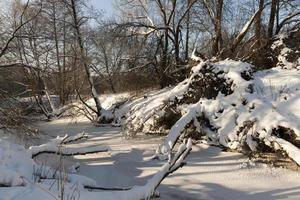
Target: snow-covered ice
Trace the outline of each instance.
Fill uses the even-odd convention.
[[[244,200],[299,199],[300,195],[300,173],[281,168],[276,168],[263,164],[254,164],[246,157],[239,153],[223,152],[218,147],[210,147],[204,144],[198,144],[193,147],[193,150],[187,160],[188,164],[183,168],[163,181],[159,188],[161,199],[165,200],[178,199],[213,199],[217,200],[221,199]],[[68,124],[65,120],[61,119],[53,122],[43,122],[39,124],[41,131],[49,137],[64,136],[67,129],[69,135],[74,135],[83,131],[92,136],[84,143],[70,144],[76,146],[109,145],[112,148],[110,152],[86,155],[80,155],[72,157],[67,157],[65,161],[66,168],[70,167],[75,163],[80,163],[78,173],[96,180],[98,185],[110,187],[128,187],[134,185],[143,185],[160,167],[163,162],[156,160],[148,160],[154,153],[158,144],[163,139],[150,136],[139,136],[135,139],[129,140],[125,140],[119,128],[105,127],[95,127],[88,123]],[[0,200],[24,199],[26,200],[39,199],[54,199],[50,195],[46,193],[39,187],[27,186],[29,187],[22,187],[0,188]],[[105,198],[109,199],[113,198],[118,199],[118,195],[110,196],[105,192],[97,193],[93,193],[81,191],[80,195],[81,199],[94,199]],[[50,166],[57,166],[57,156],[48,154],[50,155],[39,155],[38,162],[45,163]]]

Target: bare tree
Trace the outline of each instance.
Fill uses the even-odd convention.
[[[223,0],[217,0],[213,3],[215,3],[215,8],[214,10],[214,5],[210,2],[206,0],[203,0],[204,5],[211,20],[214,26],[214,31],[215,33],[212,46],[212,53],[213,55],[217,55],[220,51],[222,47],[222,26]]]
[[[187,1],[163,1],[157,0],[152,2],[146,1],[128,1],[125,3],[121,2],[123,15],[129,16],[126,21],[119,25],[123,27],[133,28],[136,30],[135,34],[139,34],[150,38],[149,35],[154,34],[157,40],[159,57],[160,65],[157,70],[159,73],[161,87],[164,87],[170,83],[169,81],[171,73],[176,69],[181,67],[183,62],[186,58],[188,50],[182,51],[187,47],[188,49],[188,42],[184,41],[183,35],[184,23],[189,23],[190,11],[196,2],[195,0]],[[185,32],[187,41],[189,40],[189,25],[187,24]],[[151,11],[157,12],[156,16],[150,15]]]
[[[81,27],[83,18],[79,18],[78,13],[79,5],[80,1],[78,0],[71,0],[69,1],[65,1],[66,5],[70,8],[73,19],[73,24],[77,43],[79,50],[81,62],[84,67],[88,81],[91,90],[91,94],[94,100],[96,106],[96,110],[92,108],[91,108],[97,115],[99,117],[101,116],[101,112],[102,108],[101,105],[96,89],[94,85],[92,76],[90,70],[88,59],[85,52],[83,38],[82,39]]]
[[[118,73],[124,65],[125,57],[125,53],[127,53],[130,51],[126,47],[127,44],[126,37],[119,37],[119,33],[114,33],[114,28],[110,27],[109,23],[105,24],[99,26],[94,32],[91,41],[90,45],[95,47],[92,54],[93,60],[92,68],[98,75],[106,80],[109,86],[112,93],[116,93],[115,80]]]

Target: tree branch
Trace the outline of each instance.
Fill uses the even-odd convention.
[[[107,147],[101,147],[97,146],[91,147],[71,148],[70,148],[64,145],[78,140],[87,139],[88,137],[84,132],[73,136],[69,136],[67,135],[63,137],[58,137],[55,139],[45,144],[44,144],[37,146],[31,146],[29,149],[32,155],[32,158],[37,156],[43,153],[47,153],[58,154],[63,156],[82,155],[101,152],[106,152],[110,149]]]
[[[295,12],[297,13],[292,13],[287,16],[287,17],[283,19],[281,23],[277,26],[277,28],[275,32],[275,34],[278,34],[284,25],[288,23],[290,19],[291,19],[299,15],[300,15],[300,12]],[[299,22],[300,20],[300,19],[298,20]]]

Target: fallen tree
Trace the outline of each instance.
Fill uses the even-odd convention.
[[[287,69],[280,67],[254,73],[254,66],[243,62],[230,60],[227,60],[214,63],[208,61],[202,62],[193,68],[190,77],[180,83],[175,87],[168,91],[162,91],[158,94],[132,107],[127,123],[128,133],[130,135],[138,134],[140,132],[149,132],[153,131],[168,133],[164,142],[157,150],[157,156],[167,154],[173,147],[179,139],[188,135],[188,131],[192,129],[193,135],[200,136],[200,140],[234,150],[242,152],[264,152],[268,149],[274,152],[279,152],[290,157],[298,164],[300,164],[298,156],[300,152],[299,145],[300,128],[298,118],[300,113],[296,112],[300,96],[299,90],[300,88],[300,72],[295,68],[291,68]],[[169,129],[161,131],[161,126],[155,125],[163,119],[169,119],[164,116],[169,115],[170,109],[174,113],[178,114],[179,118]]]
[[[22,146],[10,143],[0,139],[0,159],[4,161],[0,166],[0,187],[21,187],[40,188],[44,193],[48,195],[46,199],[60,199],[59,193],[61,193],[62,185],[56,190],[52,188],[53,183],[50,183],[46,180],[56,180],[58,185],[63,183],[65,192],[74,193],[73,187],[75,184],[81,199],[124,199],[137,200],[148,199],[153,196],[157,196],[156,189],[167,176],[186,164],[184,160],[190,152],[192,147],[192,143],[190,139],[183,142],[175,153],[169,152],[169,160],[142,186],[132,186],[124,188],[112,187],[107,187],[98,185],[95,180],[80,175],[67,173],[61,169],[56,170],[46,166],[42,166],[36,163],[32,158],[40,153],[57,153],[61,156],[66,152],[56,151],[59,149],[52,147],[55,146],[67,145],[71,142],[87,138],[86,134],[82,133],[74,136],[59,137],[50,142],[40,146],[36,146],[26,149]],[[87,151],[84,153],[88,153],[91,151]]]
[[[62,156],[83,155],[87,154],[103,152],[106,152],[110,149],[107,147],[98,147],[100,146],[91,147],[71,148],[67,146],[67,144],[75,141],[80,140],[87,139],[88,137],[84,132],[83,133],[72,136],[65,135],[64,137],[58,137],[49,142],[48,143],[37,146],[33,146],[29,147],[29,151],[31,152],[33,158],[39,155],[44,153],[48,153],[57,154]]]

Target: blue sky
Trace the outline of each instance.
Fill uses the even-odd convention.
[[[112,4],[113,0],[89,0],[90,4],[94,6],[96,9],[105,11],[106,14],[111,14],[113,12],[113,8]]]

